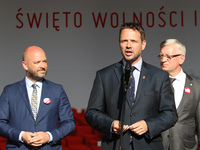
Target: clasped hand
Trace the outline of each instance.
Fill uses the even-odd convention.
[[[123,125],[123,132],[128,131],[126,130],[131,130],[133,132],[138,135],[141,135],[147,132],[148,130],[148,128],[146,122],[144,120],[140,120],[142,121],[139,121],[129,126],[130,125]],[[117,120],[115,120],[112,125],[112,128],[115,134],[119,135],[121,131],[121,122]]]
[[[24,132],[22,136],[23,141],[27,143],[28,145],[35,146],[41,146],[46,143],[50,140],[50,137],[48,133],[44,132],[33,132],[35,133],[29,132]]]

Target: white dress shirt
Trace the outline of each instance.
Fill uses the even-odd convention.
[[[177,79],[172,83],[172,85],[174,88],[174,95],[176,107],[177,109],[181,101],[184,91],[185,83],[186,79],[186,75],[181,68],[181,72],[177,75],[175,77],[171,77],[169,78],[173,78]]]

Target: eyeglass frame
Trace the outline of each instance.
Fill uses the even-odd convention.
[[[161,59],[163,59],[165,57],[168,59],[166,60],[170,60],[175,57],[180,56],[183,54],[170,55],[166,54],[168,55],[160,54],[157,56]]]

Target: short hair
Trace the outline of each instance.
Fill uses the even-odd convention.
[[[137,30],[140,34],[142,43],[145,39],[145,33],[144,29],[140,24],[131,22],[127,22],[123,24],[122,24],[120,28],[119,35],[119,40],[121,35],[122,30],[127,29]]]
[[[179,50],[182,55],[186,55],[186,49],[185,45],[181,43],[181,42],[176,39],[168,39],[164,41],[160,44],[160,50],[165,46],[172,44],[176,44],[177,49]]]

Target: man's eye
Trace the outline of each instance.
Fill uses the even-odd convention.
[[[165,56],[169,59],[170,59],[172,58],[168,55]]]

